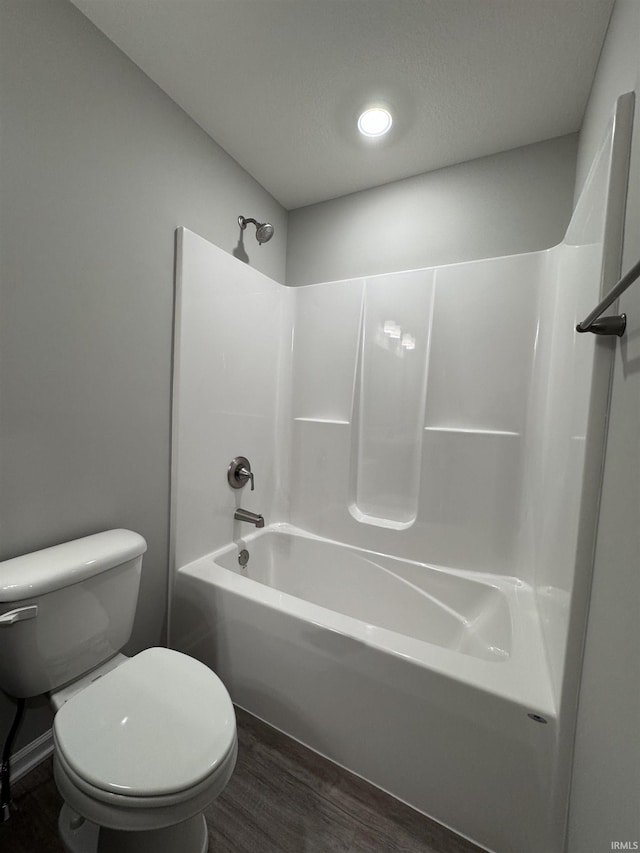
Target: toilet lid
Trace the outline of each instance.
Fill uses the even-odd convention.
[[[56,748],[75,772],[92,786],[109,792],[130,796],[158,796],[180,791],[194,786],[216,770],[235,741],[235,715],[229,695],[219,678],[203,664],[181,653],[162,648],[153,648],[140,653],[98,679],[66,702],[54,717],[54,735]]]

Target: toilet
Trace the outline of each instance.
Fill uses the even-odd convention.
[[[207,853],[208,833],[203,811],[221,793],[232,775],[238,753],[234,708],[221,679],[199,661],[167,648],[150,648],[130,658],[120,652],[131,635],[146,541],[136,532],[122,529],[110,530],[0,563],[0,688],[12,697],[25,698],[48,693],[54,712],[54,779],[65,802],[59,817],[60,836],[69,853]]]

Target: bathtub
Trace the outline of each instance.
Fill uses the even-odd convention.
[[[440,568],[358,549],[314,536],[286,524],[271,525],[176,570],[171,625],[171,645],[207,663],[223,680],[236,704],[481,846],[496,853],[558,853],[562,848],[564,805],[553,784],[557,759],[557,717],[531,588],[514,578]],[[242,549],[250,554],[245,567],[238,562]]]

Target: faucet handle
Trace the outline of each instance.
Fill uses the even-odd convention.
[[[243,456],[238,456],[232,460],[228,468],[227,475],[227,479],[230,486],[235,489],[239,489],[245,486],[247,481],[251,480],[251,490],[254,491],[254,478],[249,460]]]
[[[254,489],[254,476],[250,469],[246,468],[247,467],[242,467],[237,474],[238,478],[244,478],[245,483],[248,478],[251,482],[251,491],[255,490]]]

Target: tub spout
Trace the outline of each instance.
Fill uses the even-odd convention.
[[[244,521],[253,524],[258,528],[263,528],[265,523],[263,516],[240,508],[237,508],[234,514],[234,520]]]

